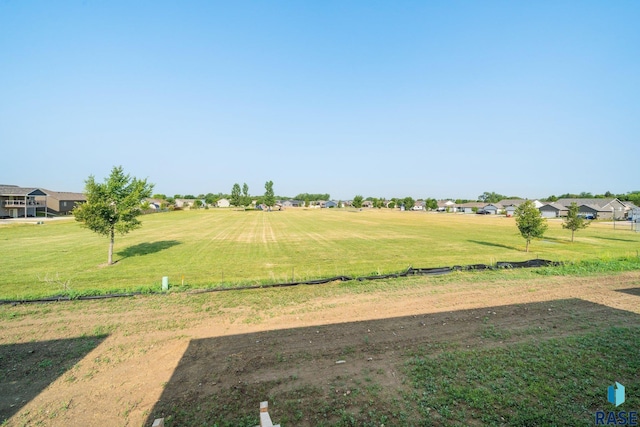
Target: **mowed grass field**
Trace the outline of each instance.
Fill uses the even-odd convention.
[[[307,210],[293,209],[277,212],[244,211],[212,209],[208,210],[171,212],[142,216],[143,227],[125,236],[117,236],[114,252],[115,266],[105,266],[109,239],[83,228],[75,221],[51,221],[42,225],[24,224],[0,225],[0,247],[2,270],[0,278],[0,299],[18,299],[57,295],[66,290],[79,294],[160,289],[162,277],[168,276],[172,288],[203,288],[286,282],[344,275],[355,276],[400,272],[408,267],[433,267],[505,261],[521,261],[537,257],[557,261],[574,261],[636,255],[640,247],[640,233],[631,232],[627,223],[620,223],[615,231],[611,223],[596,223],[576,233],[576,240],[572,244],[570,231],[562,229],[561,221],[551,220],[545,238],[532,242],[529,253],[524,252],[525,242],[518,232],[514,218],[487,216],[377,210],[352,211],[340,209]]]

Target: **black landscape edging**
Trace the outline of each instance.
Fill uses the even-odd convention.
[[[413,276],[432,276],[448,274],[455,271],[496,270],[502,269],[531,268],[562,265],[564,263],[540,259],[535,259],[522,262],[504,262],[498,261],[495,265],[475,264],[462,266],[456,265],[451,267],[417,268],[410,267],[403,272],[381,275],[356,277],[340,276],[304,281],[299,281],[260,285],[251,285],[222,288],[201,289],[185,292],[189,294],[197,294],[217,292],[284,287],[303,285],[318,285],[338,281],[344,282],[356,280],[361,281],[386,279]],[[26,300],[0,300],[0,305],[10,304],[14,305],[30,303],[46,303],[76,300],[91,300],[126,297],[130,297],[143,294],[161,294],[165,292],[133,292],[127,293],[72,297],[63,296]]]

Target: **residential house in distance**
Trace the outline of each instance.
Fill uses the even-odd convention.
[[[436,211],[441,212],[453,212],[455,209],[455,202],[454,202],[450,200],[441,200],[437,201],[437,207]]]
[[[26,217],[69,215],[73,209],[77,204],[86,202],[85,196],[81,193],[52,191],[40,188],[26,188],[13,185],[0,185],[0,218],[13,218]]]
[[[181,198],[179,199],[175,199],[175,204],[176,208],[187,209],[185,208],[190,208],[194,205],[195,199],[185,199]]]
[[[231,206],[229,200],[225,198],[221,198],[216,202],[216,206],[219,208],[227,208]]]
[[[456,207],[456,211],[459,212],[466,214],[471,214],[477,212],[477,211],[482,209],[485,205],[485,203],[481,202],[468,202],[466,203],[458,204]]]
[[[552,218],[565,217],[568,212],[568,207],[562,205],[555,202],[547,203],[542,205],[539,209],[543,217],[548,218]]]
[[[46,215],[47,208],[46,199],[42,201],[35,199],[38,197],[46,197],[47,195],[44,191],[38,188],[25,188],[12,185],[0,185],[0,218],[36,217],[39,211],[42,215]]]
[[[507,217],[511,217],[515,215],[515,211],[517,208],[528,199],[503,199],[496,204],[502,206],[502,211]],[[543,203],[535,199],[531,201],[535,204],[533,205],[538,209],[544,205]]]
[[[76,205],[84,203],[87,201],[83,193],[67,192],[60,192],[48,190],[45,189],[46,196],[44,197],[40,196],[35,199],[46,203],[47,211],[56,215],[70,215],[73,209]]]
[[[605,198],[599,199],[597,198],[581,199],[564,198],[556,201],[557,204],[564,206],[568,209],[572,202],[579,206],[578,212],[579,214],[588,218],[599,219],[624,219],[627,211],[625,205],[616,198]]]
[[[486,204],[482,209],[486,214],[495,215],[501,214],[504,213],[504,208],[501,204],[497,203],[489,203],[491,204]]]

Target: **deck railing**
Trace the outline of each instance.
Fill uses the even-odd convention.
[[[3,205],[6,207],[42,207],[47,206],[43,203],[38,201],[32,200],[27,200],[25,203],[25,200],[17,200],[13,199],[15,200],[7,200],[3,201]]]

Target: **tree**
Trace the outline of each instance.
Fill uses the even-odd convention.
[[[534,238],[541,238],[546,230],[547,226],[546,219],[542,217],[538,209],[537,209],[532,201],[528,200],[516,207],[515,213],[517,226],[522,236],[526,241],[526,253],[528,250],[530,241]]]
[[[275,197],[273,187],[273,182],[270,180],[265,183],[265,184],[264,204],[268,207],[269,212],[271,209],[275,204]]]
[[[406,210],[410,210],[414,207],[415,203],[414,199],[412,197],[408,196],[409,197],[405,197],[402,202],[403,202],[404,208]]]
[[[425,201],[426,207],[427,209],[432,210],[437,210],[438,206],[437,200],[432,198],[427,198]]]
[[[240,206],[242,203],[242,198],[240,185],[238,183],[234,183],[233,187],[232,188],[230,199],[230,204],[236,207]]]
[[[85,182],[85,191],[86,203],[77,206],[73,211],[76,220],[80,222],[85,227],[95,232],[109,237],[108,265],[113,265],[113,250],[116,231],[123,235],[141,226],[141,222],[137,218],[142,212],[142,200],[151,196],[153,187],[146,179],[142,180],[125,175],[122,166],[113,168],[109,177],[102,184],[96,182],[92,174]]]
[[[478,197],[478,200],[485,203],[496,203],[500,201],[501,200],[506,198],[505,196],[498,193],[492,192],[484,192],[483,194]]]
[[[247,184],[243,182],[242,193],[242,202],[241,204],[245,207],[250,205],[251,203],[251,198],[249,194],[249,188]]]
[[[564,229],[568,229],[572,231],[571,239],[572,243],[574,241],[574,237],[575,231],[585,228],[591,223],[584,218],[578,215],[579,207],[575,202],[572,202],[568,209],[567,217],[566,218],[562,225]]]
[[[363,203],[363,196],[359,195],[356,195],[353,200],[352,202],[352,206],[357,209],[359,209],[362,207]]]

